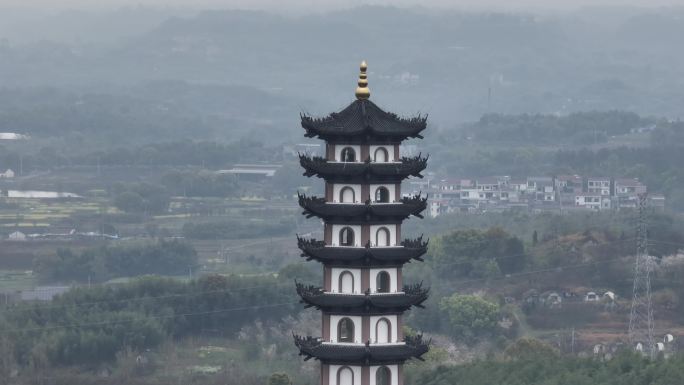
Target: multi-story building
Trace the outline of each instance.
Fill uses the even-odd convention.
[[[635,209],[638,207],[639,195],[647,193],[647,187],[637,179],[616,178],[613,183],[613,205],[617,210],[626,209]]]
[[[614,182],[614,196],[621,196],[636,195],[643,194],[647,192],[647,187],[637,179],[617,178]]]
[[[595,193],[599,194],[603,196],[611,196],[611,177],[587,177],[587,187],[586,192],[591,193]]]
[[[610,197],[606,197],[599,193],[579,193],[575,195],[575,206],[582,207],[592,209],[597,211],[602,210],[611,209],[611,202]]]
[[[583,191],[583,181],[581,176],[577,175],[559,175],[554,178],[554,185],[558,192],[571,194],[574,193],[578,193]]]
[[[527,192],[534,201],[543,202],[551,202],[555,201],[555,196],[554,183],[553,178],[549,177],[527,177]]]
[[[427,298],[427,290],[419,284],[403,285],[402,266],[412,260],[419,260],[427,250],[427,243],[421,239],[401,240],[403,220],[412,215],[419,217],[428,204],[421,196],[403,197],[401,191],[402,181],[410,176],[420,176],[427,163],[426,157],[400,157],[400,143],[409,138],[421,138],[420,134],[426,127],[426,118],[403,119],[382,110],[369,99],[366,76],[366,65],[364,61],[356,93],[357,99],[342,111],[320,119],[302,116],[302,124],[308,137],[318,137],[326,142],[326,157],[299,156],[306,176],[317,176],[325,180],[325,198],[300,196],[299,202],[306,216],[322,218],[325,238],[321,241],[299,238],[298,243],[304,257],[323,263],[323,288],[297,284],[297,290],[304,304],[322,311],[322,338],[295,336],[295,342],[305,359],[315,358],[321,362],[321,385],[403,384],[403,363],[410,358],[419,358],[429,350],[422,337],[404,336],[402,314],[413,306],[420,306]]]

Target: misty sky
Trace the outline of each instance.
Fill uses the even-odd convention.
[[[0,0],[0,5],[7,6],[53,8],[82,7],[115,7],[140,5],[145,6],[167,6],[195,8],[215,7],[220,8],[234,8],[290,11],[311,11],[353,7],[365,4],[408,6],[431,6],[451,8],[502,9],[538,8],[547,9],[570,9],[589,6],[626,6],[647,7],[680,6],[684,5],[684,0],[368,0],[57,0]]]

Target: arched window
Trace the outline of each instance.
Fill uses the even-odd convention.
[[[381,227],[377,230],[376,235],[376,246],[382,247],[383,246],[390,246],[390,231],[385,227]]]
[[[378,368],[376,372],[376,379],[375,384],[378,385],[392,385],[391,382],[391,373],[390,369],[384,366],[379,368]]]
[[[382,318],[377,321],[376,326],[376,339],[377,343],[387,343],[391,342],[391,325],[389,320],[385,318]]]
[[[340,293],[354,293],[354,277],[352,273],[348,271],[345,271],[340,274],[339,279],[339,283],[338,288]]]
[[[376,189],[375,194],[375,202],[382,203],[388,203],[390,199],[390,195],[389,191],[386,187],[382,186]]]
[[[375,150],[374,157],[374,161],[377,162],[388,162],[389,158],[389,156],[387,151],[384,147],[380,147]]]
[[[345,227],[341,229],[339,236],[339,242],[340,246],[353,246],[355,241],[354,236],[354,232],[352,228],[348,227]]]
[[[353,148],[349,147],[345,147],[341,152],[341,161],[344,162],[355,162],[356,160],[356,154]]]
[[[349,318],[345,317],[340,320],[338,324],[338,342],[345,342],[350,343],[354,342],[354,325],[353,321]]]
[[[355,193],[354,191],[351,187],[347,186],[343,187],[340,191],[340,195],[339,200],[341,203],[351,203],[355,202]]]
[[[337,385],[355,385],[354,378],[354,374],[351,368],[344,366],[339,369],[337,373]]]
[[[381,293],[389,293],[390,291],[390,277],[389,273],[385,271],[382,271],[377,274],[376,279],[376,292]]]

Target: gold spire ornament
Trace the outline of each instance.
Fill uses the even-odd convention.
[[[369,99],[370,95],[370,91],[368,87],[368,83],[366,71],[367,71],[367,64],[365,60],[360,63],[360,73],[358,82],[358,86],[356,89],[355,94],[358,100],[365,100]]]

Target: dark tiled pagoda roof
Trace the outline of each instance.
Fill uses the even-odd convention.
[[[406,239],[402,241],[401,246],[391,247],[370,247],[370,242],[364,247],[326,246],[325,242],[313,239],[305,239],[298,236],[298,246],[302,253],[301,255],[309,260],[316,260],[323,263],[329,263],[333,262],[338,264],[358,266],[383,265],[401,265],[408,262],[413,259],[422,261],[421,256],[427,252],[428,240],[424,241],[422,236],[415,239]]]
[[[306,307],[315,307],[319,310],[350,315],[386,314],[391,313],[403,312],[407,310],[412,306],[423,307],[422,304],[428,298],[429,288],[422,288],[422,283],[411,285],[404,285],[402,293],[379,293],[371,294],[369,290],[363,294],[348,294],[326,293],[322,288],[310,285],[304,285],[297,282],[296,287],[302,303],[306,304]]]
[[[305,114],[301,114],[301,125],[306,131],[305,137],[316,137],[331,142],[342,141],[346,143],[365,142],[399,142],[408,138],[423,138],[420,134],[426,127],[427,116],[419,116],[406,119],[385,111],[369,100],[356,100],[347,107],[341,111],[322,118],[314,118]]]
[[[365,223],[386,222],[393,222],[405,219],[412,215],[422,218],[421,212],[425,210],[427,206],[427,197],[421,197],[420,194],[412,197],[402,197],[400,201],[395,203],[372,203],[368,201],[364,204],[342,203],[328,203],[324,198],[314,197],[308,197],[302,194],[298,194],[299,200],[299,205],[305,210],[301,213],[309,218],[315,216],[328,221],[342,220],[348,222],[361,222]]]
[[[300,154],[300,164],[305,170],[303,175],[309,177],[315,175],[330,181],[348,181],[353,180],[366,183],[376,181],[392,181],[399,182],[410,176],[422,178],[421,172],[427,167],[428,156],[424,157],[420,155],[413,157],[402,157],[400,162],[377,163],[371,162],[369,158],[364,162],[329,162],[325,158],[316,156],[312,157],[307,155]]]
[[[427,353],[430,342],[423,342],[422,335],[408,336],[404,339],[404,344],[380,344],[376,345],[367,343],[365,345],[349,344],[339,343],[341,344],[323,343],[320,338],[309,337],[305,337],[294,335],[295,344],[300,350],[299,354],[307,360],[314,358],[328,364],[353,364],[376,365],[401,364],[410,359],[415,358],[422,361],[422,355]]]

